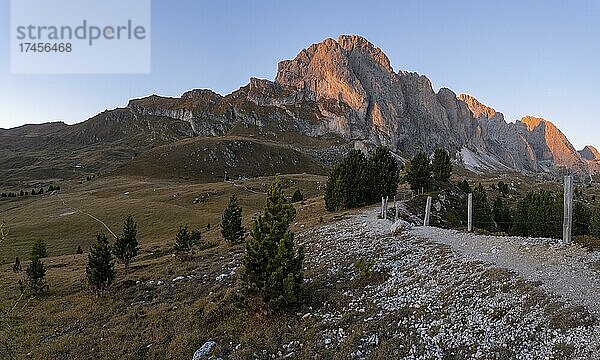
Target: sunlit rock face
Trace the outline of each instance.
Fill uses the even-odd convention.
[[[600,153],[594,146],[588,145],[584,147],[584,149],[579,152],[582,157],[587,163],[591,173],[594,175],[600,175]]]
[[[402,70],[395,72],[383,51],[361,36],[343,34],[336,40],[330,38],[300,51],[293,60],[280,61],[275,81],[252,78],[249,84],[226,96],[221,96],[207,90],[193,90],[176,99],[152,97],[132,101],[129,107],[139,113],[170,117],[190,122],[195,133],[202,135],[217,135],[225,133],[237,123],[258,127],[262,129],[299,132],[303,135],[317,137],[335,135],[353,143],[368,147],[383,144],[408,158],[419,149],[431,154],[438,147],[446,149],[475,170],[488,171],[512,169],[520,171],[546,171],[562,173],[566,170],[586,175],[600,162],[595,151],[593,159],[584,159],[557,128],[548,121],[528,116],[513,123],[507,123],[501,113],[466,94],[458,95],[447,87],[435,92],[430,80],[425,76]],[[589,148],[584,154],[589,157]]]
[[[549,167],[564,168],[570,169],[579,173],[583,173],[588,172],[587,165],[581,156],[563,133],[551,122],[544,119],[530,116],[526,116],[517,122],[519,132],[525,137],[535,153],[538,162]]]
[[[436,93],[427,77],[414,73],[404,71],[394,72],[386,55],[362,36],[341,35],[338,40],[328,39],[301,51],[294,59],[280,62],[275,83],[296,89],[303,99],[308,98],[316,101],[331,100],[347,106],[342,116],[325,116],[324,121],[334,124],[326,128],[337,129],[345,137],[357,140],[369,140],[375,144],[384,144],[400,152],[410,153],[419,149],[430,152],[438,146],[455,153],[460,153],[463,148],[480,157],[488,159],[487,167],[534,171],[545,170],[551,171],[564,166],[579,172],[587,172],[585,162],[561,132],[548,121],[528,117],[516,123],[507,123],[502,114],[467,94],[457,95],[449,89],[443,88]]]

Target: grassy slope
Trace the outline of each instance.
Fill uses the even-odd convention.
[[[156,178],[179,178],[192,181],[211,182],[224,180],[226,172],[230,179],[253,177],[260,175],[270,176],[279,173],[296,173],[303,172],[315,174],[325,174],[326,170],[324,166],[309,156],[286,146],[274,142],[234,136],[223,137],[200,137],[182,140],[146,151],[117,170],[116,174],[149,176]]]
[[[10,199],[0,198],[0,210],[2,218],[9,224],[11,235],[4,246],[2,262],[13,262],[16,255],[26,259],[33,240],[43,238],[48,245],[49,256],[74,254],[79,244],[86,251],[95,238],[95,234],[100,230],[106,231],[103,226],[82,212],[88,213],[102,220],[115,232],[121,231],[122,223],[127,214],[132,214],[139,224],[143,251],[154,251],[168,248],[179,225],[187,225],[204,229],[210,223],[212,232],[216,232],[221,214],[231,194],[237,194],[244,209],[245,221],[250,222],[252,215],[260,209],[264,203],[263,194],[273,178],[258,178],[241,182],[236,186],[226,182],[199,184],[138,177],[99,177],[82,185],[64,186],[60,195],[48,195]],[[326,178],[318,175],[283,175],[282,179],[288,196],[300,187],[307,196],[315,196],[321,193]],[[194,198],[199,198],[202,202],[194,204]]]
[[[203,240],[220,243],[221,239],[217,224],[228,197],[235,192],[243,206],[245,223],[249,223],[253,215],[264,204],[264,191],[273,178],[261,178],[243,182],[236,186],[226,183],[196,185],[119,177],[92,181],[78,191],[61,196],[68,202],[92,212],[116,231],[126,213],[132,213],[139,222],[142,253],[127,274],[120,266],[117,280],[110,295],[102,300],[95,299],[88,290],[85,280],[86,255],[73,255],[77,244],[83,243],[86,251],[100,225],[79,214],[59,217],[66,210],[57,196],[47,196],[25,203],[2,204],[11,232],[6,248],[10,258],[15,254],[25,256],[33,240],[24,234],[38,234],[46,239],[51,257],[45,260],[50,291],[46,299],[26,302],[15,320],[15,352],[20,356],[33,350],[33,358],[90,358],[102,354],[101,358],[186,358],[206,335],[205,326],[227,313],[225,320],[210,332],[249,337],[247,341],[260,342],[262,338],[251,333],[239,335],[243,328],[257,322],[271,328],[272,335],[277,333],[277,319],[266,320],[247,316],[243,310],[236,308],[232,300],[231,279],[225,282],[215,281],[216,276],[229,271],[228,265],[233,258],[241,258],[243,246],[231,247],[221,242],[217,247],[200,251],[192,261],[179,261],[169,255],[177,225],[185,223],[204,228]],[[296,204],[298,214],[292,229],[297,230],[318,225],[322,216],[328,221],[335,216],[325,213],[320,189],[325,179],[321,176],[303,175],[282,176],[286,194],[290,195],[298,187],[310,198],[305,204]],[[0,301],[10,301],[18,293],[16,283],[21,276],[9,271],[10,265],[4,264],[2,271],[9,286],[0,293]],[[188,274],[203,274],[204,280],[182,281],[177,287],[145,285],[148,280],[164,279],[169,285],[172,278]],[[192,205],[193,198],[204,193],[206,201]],[[206,223],[212,223],[211,230],[206,231]],[[26,218],[25,214],[31,214],[30,220],[18,221]],[[135,287],[137,280],[143,283]]]

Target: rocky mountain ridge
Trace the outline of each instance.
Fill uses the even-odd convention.
[[[337,40],[327,39],[300,51],[294,59],[280,61],[275,81],[252,79],[248,85],[222,98],[213,93],[206,97],[206,90],[194,90],[160,107],[164,99],[147,98],[131,101],[129,107],[144,114],[166,116],[188,121],[198,135],[220,135],[236,122],[262,127],[266,124],[284,124],[287,131],[296,131],[311,137],[334,135],[360,146],[385,145],[402,155],[409,156],[419,149],[430,153],[437,147],[442,147],[457,155],[467,168],[477,172],[512,169],[522,171],[563,173],[567,171],[586,176],[597,171],[572,145],[564,134],[549,121],[529,116],[512,123],[506,122],[502,114],[467,94],[456,95],[451,89],[441,88],[436,94],[428,77],[405,71],[394,72],[386,55],[362,36],[342,35]],[[190,99],[197,101],[196,105],[190,104]],[[154,105],[145,106],[150,100]]]
[[[506,122],[504,115],[467,94],[458,94],[445,87],[435,92],[430,79],[416,73],[393,69],[386,54],[360,35],[341,35],[337,40],[327,39],[300,51],[294,59],[281,61],[274,81],[251,78],[249,84],[223,97],[211,90],[197,89],[189,91],[177,99],[155,95],[131,100],[126,108],[108,111],[84,122],[55,131],[45,132],[42,143],[74,142],[71,148],[77,148],[77,139],[81,139],[81,146],[101,146],[107,139],[132,149],[123,151],[126,156],[192,136],[216,137],[225,136],[242,136],[281,143],[314,158],[326,165],[331,165],[350,147],[365,149],[378,145],[385,145],[406,160],[419,149],[431,154],[436,147],[445,148],[469,169],[475,172],[504,171],[547,172],[558,175],[568,172],[586,177],[600,173],[600,156],[592,146],[578,152],[563,133],[549,121],[529,115],[514,122]],[[0,130],[0,137],[7,137],[11,143],[17,144],[19,129]],[[29,134],[23,138],[28,143],[42,139]],[[141,124],[143,132],[136,133],[136,123]],[[10,151],[12,144],[3,150]]]

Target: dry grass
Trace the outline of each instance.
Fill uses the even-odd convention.
[[[139,224],[139,240],[142,246],[141,258],[167,252],[172,244],[178,227],[185,224],[202,229],[206,239],[220,239],[219,225],[222,212],[231,194],[237,195],[243,208],[244,222],[249,225],[254,214],[264,206],[264,193],[274,177],[257,178],[252,180],[236,182],[237,186],[225,182],[206,184],[160,180],[137,177],[101,177],[89,182],[64,186],[61,194],[21,198],[0,201],[0,211],[10,230],[10,236],[4,243],[2,263],[13,262],[15,257],[27,258],[33,241],[39,238],[46,240],[49,256],[56,256],[75,253],[80,244],[85,252],[95,239],[95,234],[101,230],[106,231],[101,224],[82,212],[90,214],[106,223],[115,232],[121,232],[123,219],[130,213]],[[326,177],[312,175],[283,175],[282,179],[286,194],[290,196],[299,187],[307,198],[320,196]],[[298,204],[300,213],[306,211]],[[201,202],[193,204],[197,197]],[[208,223],[212,227],[207,231]]]

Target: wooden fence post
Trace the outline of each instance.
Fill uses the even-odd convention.
[[[428,195],[426,205],[424,222],[424,226],[429,226],[429,222],[431,210],[432,198],[433,197],[429,196]]]
[[[472,230],[472,226],[473,210],[473,206],[472,202],[473,198],[473,194],[469,192],[468,197],[468,232],[471,232]]]
[[[572,228],[573,204],[573,176],[564,176],[564,209],[563,232],[563,240],[566,244],[571,242]]]

